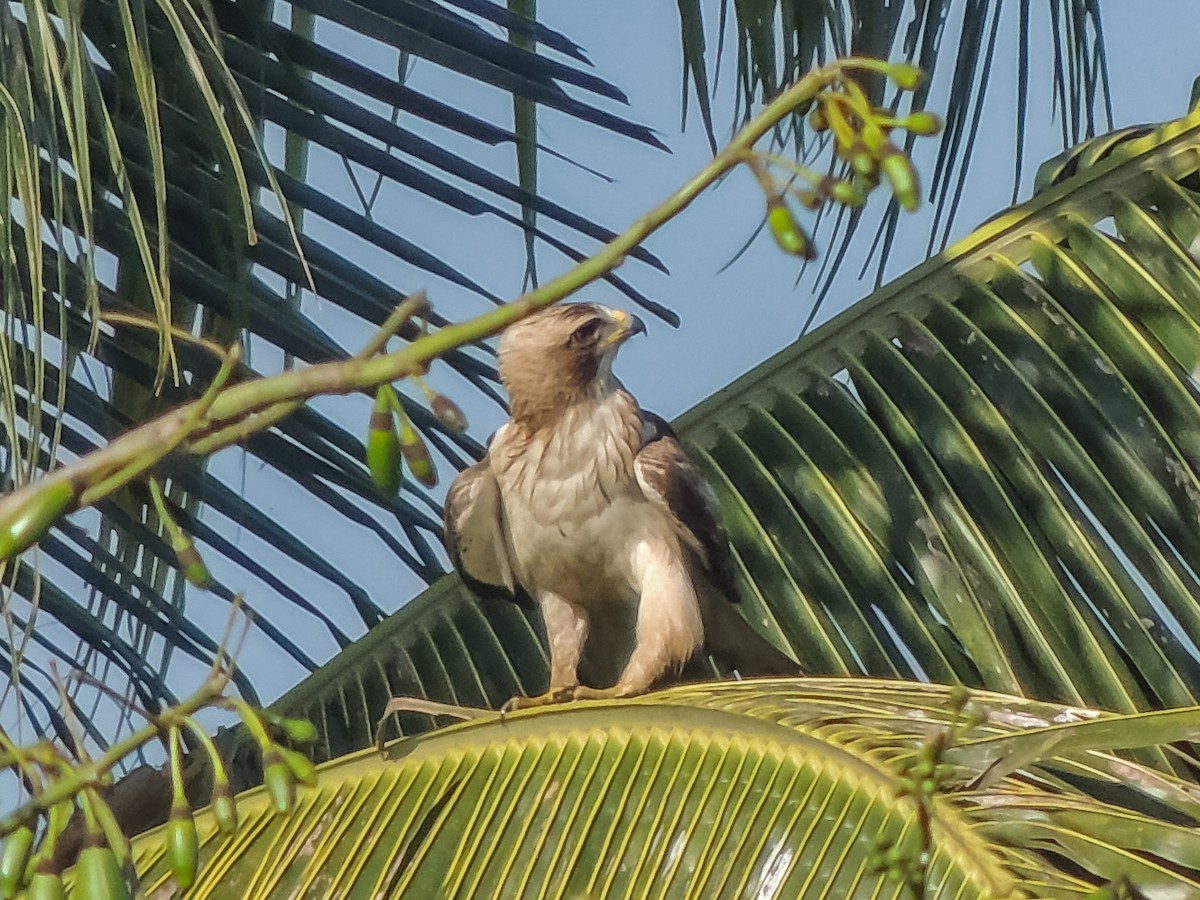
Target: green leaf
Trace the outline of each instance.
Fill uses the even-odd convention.
[[[320,767],[316,788],[300,788],[291,817],[276,816],[262,788],[239,796],[239,833],[223,837],[207,812],[197,814],[203,860],[193,896],[213,896],[234,889],[257,896],[323,895],[676,896],[903,896],[902,889],[877,863],[889,841],[905,859],[922,843],[916,802],[899,789],[903,773],[940,733],[962,725],[950,690],[935,686],[861,679],[779,679],[690,685],[627,701],[586,703],[484,718],[392,744],[383,755],[369,750]],[[1200,845],[1194,837],[1195,819],[1168,821],[1155,815],[1156,799],[1133,783],[1114,801],[1066,781],[1046,779],[1087,751],[1083,740],[1065,756],[1039,756],[985,790],[945,788],[930,798],[928,895],[970,897],[1075,897],[1126,873],[1138,889],[1187,892],[1200,888]],[[1066,707],[993,694],[971,694],[965,710],[984,723],[964,731],[965,740],[979,731],[1019,742],[1042,721],[1075,713]],[[161,828],[136,840],[133,854],[148,894],[170,884]],[[1157,728],[1143,744],[1172,734]]]
[[[1193,191],[1200,166],[1200,118],[1189,117],[1141,139],[1136,153],[1106,159],[993,220],[946,253],[924,264],[774,357],[682,417],[676,427],[715,488],[741,574],[742,615],[790,651],[808,672],[930,679],[1126,712],[1200,704],[1200,671],[1195,662],[1200,633],[1200,538],[1200,409],[1193,382],[1200,351],[1200,266],[1186,249],[1200,232],[1200,196]],[[524,645],[464,640],[470,659],[424,667],[416,660],[402,692],[444,702],[495,706],[523,683],[532,694],[545,688],[543,662]],[[391,663],[357,653],[322,672],[317,693],[302,685],[281,704],[284,712],[332,722],[340,750],[370,745],[369,708],[351,722],[335,705],[338,696],[383,689]],[[448,580],[381,628],[401,648],[439,630],[450,635],[485,614],[497,629],[525,621],[513,608],[473,604],[465,590]],[[1179,756],[1153,751],[1137,759],[1195,777]],[[428,727],[411,716],[404,730]]]

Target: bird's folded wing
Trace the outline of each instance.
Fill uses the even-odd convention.
[[[646,413],[647,439],[635,459],[636,477],[645,497],[668,514],[680,540],[695,556],[697,562],[718,590],[735,602],[739,600],[735,581],[734,564],[727,538],[720,522],[716,496],[700,471],[690,459],[668,425],[656,415]]]
[[[533,606],[532,599],[515,578],[502,501],[496,478],[486,459],[460,472],[448,491],[444,509],[443,532],[445,546],[453,564],[465,583],[474,593],[486,599],[503,598],[527,607]]]

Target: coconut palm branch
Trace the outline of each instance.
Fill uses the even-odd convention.
[[[1044,189],[748,373],[679,419],[676,427],[714,485],[741,573],[742,613],[813,673],[927,680],[1125,712],[1200,704],[1200,545],[1195,542],[1200,462],[1194,443],[1200,412],[1195,376],[1200,358],[1200,269],[1193,249],[1200,230],[1200,112],[1142,135],[1085,146],[1072,155],[1071,175],[1055,160],[1045,172]],[[321,759],[340,755],[370,743],[375,717],[392,693],[461,705],[494,708],[514,694],[540,692],[547,678],[538,621],[510,604],[477,602],[454,577],[446,577],[284,697],[278,709],[319,723]],[[1150,761],[1190,780],[1197,774],[1192,758],[1167,755]],[[408,734],[430,728],[430,718],[406,713],[395,724]]]
[[[1197,709],[1120,715],[996,694],[876,679],[799,679],[684,686],[637,699],[483,718],[345,757],[319,769],[316,787],[300,788],[290,815],[280,816],[265,788],[240,795],[238,832],[223,834],[210,813],[198,814],[201,868],[191,896],[401,896],[940,897],[1084,897],[1106,885],[1130,883],[1145,896],[1187,895],[1200,889],[1200,849],[1194,832],[1200,817],[1193,785],[1113,754],[1136,749],[1156,756],[1200,730]],[[133,856],[148,894],[173,888],[168,844],[161,829],[136,839]]]
[[[70,461],[171,405],[198,396],[220,364],[203,346],[167,338],[171,324],[218,342],[246,339],[254,356],[310,363],[346,355],[346,349],[294,299],[299,293],[368,323],[380,323],[405,295],[331,247],[330,230],[353,234],[415,279],[436,277],[489,303],[500,299],[459,267],[378,223],[368,202],[355,209],[304,168],[269,165],[261,138],[278,129],[288,138],[468,217],[491,216],[524,229],[519,209],[526,205],[560,233],[529,232],[570,261],[612,234],[593,221],[443,148],[435,135],[456,134],[464,143],[489,146],[518,141],[512,130],[464,112],[358,62],[324,34],[352,32],[384,39],[392,52],[426,58],[503,96],[520,95],[592,127],[661,147],[652,132],[609,110],[624,99],[617,88],[588,71],[582,50],[562,35],[488,5],[472,12],[436,4],[321,5],[311,10],[312,35],[283,27],[256,3],[114,2],[71,7],[32,1],[1,6],[4,165],[0,175],[15,212],[2,220],[6,321],[3,381],[7,484],[16,487],[58,462]],[[43,663],[29,669],[23,703],[35,731],[57,721],[45,657],[130,685],[131,696],[151,705],[172,697],[164,676],[173,655],[209,661],[216,644],[184,611],[185,587],[174,554],[143,491],[131,490],[57,530],[39,551],[6,569],[4,664],[10,670],[37,644]],[[234,596],[224,581],[252,578],[312,619],[328,653],[383,616],[378,601],[241,488],[246,462],[218,474],[194,467],[177,466],[165,481],[168,506],[206,553],[224,560],[212,594],[228,603]],[[392,559],[428,582],[439,575],[436,504],[422,488],[383,498],[366,477],[361,438],[319,411],[308,409],[244,446],[250,458],[268,467],[279,490],[300,486],[314,517],[339,517],[384,543]],[[410,413],[442,458],[461,466],[479,449],[476,441],[440,426],[421,404]],[[445,358],[468,388],[496,398],[488,353],[468,349]],[[262,633],[303,671],[316,665],[313,648],[262,616]],[[530,35],[544,52],[512,47],[476,14],[490,9],[499,25]],[[344,595],[350,620],[310,600],[312,578]],[[156,321],[156,332],[102,324],[112,314]],[[40,637],[54,625],[65,626],[73,641]],[[660,266],[648,252],[637,251],[638,260]],[[636,303],[640,294],[616,280]],[[206,630],[219,631],[220,612]]]
[[[622,91],[587,69],[585,52],[566,36],[482,0],[295,4],[291,20],[251,2],[98,2],[77,7],[30,0],[0,7],[5,154],[0,176],[20,213],[2,221],[6,321],[3,384],[8,479],[14,487],[56,463],[75,459],[160,410],[201,394],[220,364],[203,346],[167,338],[168,323],[216,341],[248,340],[255,369],[336,358],[351,352],[320,311],[335,310],[340,322],[379,324],[403,297],[392,270],[416,287],[436,278],[458,296],[456,310],[501,299],[469,274],[469,245],[458,258],[433,253],[416,234],[396,234],[374,214],[375,179],[463,216],[497,219],[522,229],[544,258],[577,260],[612,234],[604,226],[535,191],[527,159],[532,136],[500,124],[509,104],[529,104],[655,147],[655,133],[618,113]],[[248,584],[265,666],[289,665],[299,677],[383,618],[403,596],[380,597],[322,537],[337,530],[311,525],[330,521],[380,550],[381,564],[427,584],[440,576],[436,495],[409,483],[398,498],[384,498],[370,485],[360,438],[328,407],[316,404],[245,443],[246,458],[220,458],[210,467],[175,465],[164,480],[167,507],[213,566],[212,604],[192,600],[158,515],[136,487],[74,518],[5,572],[4,668],[21,684],[18,718],[67,738],[48,662],[83,668],[149,706],[171,698],[171,662],[206,665],[237,586]],[[494,119],[469,114],[356,57],[355,42],[368,39],[398,65],[414,57],[485,86],[498,100]],[[445,468],[461,466],[479,451],[478,441],[445,428],[418,402],[408,402],[409,413]],[[460,388],[498,399],[488,348],[467,348],[445,359]],[[450,147],[524,146],[520,177],[498,175]],[[344,163],[356,200],[348,201],[323,168],[306,163],[319,155]],[[611,276],[615,289],[665,319],[674,317],[640,293],[633,281]],[[844,9],[840,33],[817,22],[806,31],[831,52],[849,26]],[[113,313],[156,320],[157,333],[100,323]],[[82,721],[119,714],[101,696],[76,707]],[[369,247],[370,265],[348,259],[341,249],[347,234]],[[1069,33],[1072,59],[1092,48],[1095,34],[1082,27]],[[1069,92],[1072,103],[1092,103],[1096,78]],[[285,493],[295,510],[283,521],[274,503]],[[639,264],[662,267],[649,251],[638,250]],[[253,697],[253,663],[239,687]]]

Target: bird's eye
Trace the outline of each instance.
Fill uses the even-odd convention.
[[[602,324],[601,319],[590,319],[575,329],[571,335],[570,340],[570,344],[578,346],[594,342],[597,337]]]

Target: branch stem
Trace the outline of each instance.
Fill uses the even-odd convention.
[[[685,184],[592,256],[566,273],[508,303],[464,323],[449,324],[395,352],[375,355],[411,316],[420,313],[425,295],[416,293],[398,307],[358,356],[308,367],[219,389],[232,368],[229,359],[202,398],[176,409],[122,435],[70,465],[54,471],[0,499],[0,522],[9,521],[29,500],[53,481],[67,480],[75,487],[78,500],[63,513],[89,504],[153,468],[167,453],[210,454],[271,426],[313,397],[374,390],[377,386],[424,372],[431,361],[459,347],[496,335],[506,327],[566,297],[618,268],[632,250],[690,205],[702,192],[746,159],[754,144],[796,109],[816,97],[828,85],[841,79],[846,68],[863,68],[862,61],[851,58],[811,71],[769,103],[729,144]]]

